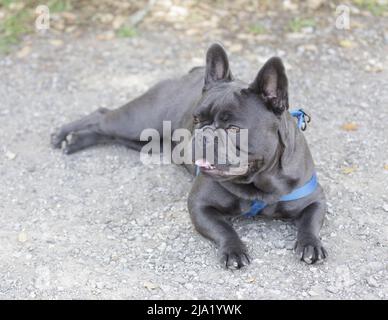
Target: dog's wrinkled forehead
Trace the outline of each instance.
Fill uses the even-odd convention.
[[[201,100],[197,111],[199,115],[204,116],[210,117],[214,117],[220,113],[238,113],[241,109],[241,95],[242,85],[236,81],[232,81],[234,82],[221,83],[213,87],[204,93]]]

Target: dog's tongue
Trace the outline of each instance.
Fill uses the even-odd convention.
[[[199,159],[195,161],[195,164],[199,167],[206,168],[210,169],[211,167],[211,165],[207,160],[203,159]]]

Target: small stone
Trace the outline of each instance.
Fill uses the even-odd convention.
[[[75,22],[77,18],[76,14],[75,14],[71,12],[62,12],[61,15],[68,23],[73,23]]]
[[[295,241],[287,241],[285,244],[285,248],[288,250],[293,250],[295,246]]]
[[[160,287],[158,285],[148,281],[144,282],[144,287],[150,290],[154,290]]]
[[[293,11],[298,10],[298,4],[293,2],[290,0],[284,0],[283,3],[283,7],[286,11],[287,10]]]
[[[308,291],[308,294],[311,296],[316,296],[320,295],[316,292],[312,290]]]
[[[184,286],[186,289],[191,290],[193,289],[193,285],[190,283],[186,283]]]
[[[62,40],[58,39],[54,39],[50,41],[50,44],[57,47],[63,46],[64,42]]]
[[[382,207],[385,212],[388,212],[388,203],[384,203]]]
[[[379,287],[379,284],[375,278],[371,276],[372,277],[367,278],[367,280],[366,280],[369,286],[374,287]]]
[[[10,151],[7,151],[5,154],[5,155],[8,159],[13,160],[15,159],[17,155],[14,153]]]
[[[248,278],[247,281],[249,283],[255,283],[256,282],[256,278],[254,277],[250,277],[252,278]]]
[[[196,35],[200,33],[200,30],[198,29],[189,29],[185,31],[186,35],[191,36],[192,36]]]
[[[336,293],[340,290],[336,287],[334,286],[328,286],[326,289],[327,291],[332,293]]]
[[[284,249],[285,247],[285,242],[280,240],[281,241],[276,241],[274,244],[275,248],[280,249]]]
[[[372,64],[367,64],[365,67],[365,71],[372,73],[378,73],[383,71],[383,67],[382,64],[374,63]]]
[[[26,242],[28,238],[26,232],[23,231],[19,233],[18,237],[18,241],[22,243]]]
[[[33,165],[31,165],[26,168],[27,170],[27,171],[31,173],[36,171],[36,167]]]
[[[97,14],[95,18],[101,22],[102,23],[106,24],[112,22],[114,18],[114,15],[110,13],[104,13],[106,14],[100,13],[102,14]]]
[[[229,51],[235,53],[237,52],[241,52],[241,51],[243,48],[242,44],[235,44],[231,46],[230,46],[229,50],[231,50]]]
[[[313,9],[311,10],[316,10],[322,6],[324,2],[324,0],[307,0],[307,4],[308,8]]]
[[[124,25],[126,19],[125,18],[124,16],[118,16],[115,18],[114,19],[112,23],[113,28],[116,30],[123,26],[123,23]]]

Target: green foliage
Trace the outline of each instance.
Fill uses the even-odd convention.
[[[0,0],[0,8],[3,7],[8,7],[12,2],[12,0]]]
[[[72,4],[70,0],[52,0],[47,3],[50,10],[50,12],[57,12],[70,11],[72,8]]]
[[[256,24],[249,27],[249,32],[253,34],[259,35],[261,34],[265,34],[267,31],[265,27],[260,24]]]
[[[17,43],[22,35],[29,32],[28,22],[30,21],[31,14],[27,9],[23,9],[12,13],[5,17],[5,19],[1,22],[0,27],[0,53],[9,53],[11,49],[11,46]],[[1,0],[1,5],[5,6],[9,5],[10,1],[6,0]]]
[[[388,4],[386,1],[384,2],[376,0],[353,0],[353,3],[362,9],[366,10],[370,12],[374,15],[376,16],[380,16],[384,14],[384,12],[387,12],[388,8]]]
[[[122,26],[122,27],[118,29],[116,33],[118,37],[126,38],[135,37],[137,34],[137,30],[131,27],[127,26]]]
[[[293,19],[288,23],[288,27],[290,31],[295,32],[300,32],[303,28],[310,27],[315,27],[316,25],[316,21],[312,18],[300,18],[298,17]]]

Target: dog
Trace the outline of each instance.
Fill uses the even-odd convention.
[[[230,222],[230,218],[246,213],[250,216],[258,214],[266,218],[286,219],[295,222],[297,229],[295,252],[301,260],[309,264],[324,260],[328,256],[319,236],[326,210],[326,203],[324,191],[317,181],[313,160],[302,131],[298,127],[298,123],[304,125],[306,114],[300,109],[297,122],[289,111],[288,92],[288,81],[282,60],[277,57],[270,58],[259,71],[250,85],[234,78],[231,72],[226,51],[220,44],[214,42],[206,52],[206,67],[196,67],[180,78],[161,81],[139,97],[119,108],[112,110],[101,108],[87,116],[63,126],[51,136],[52,147],[61,148],[66,155],[97,144],[110,142],[122,144],[140,152],[147,142],[141,140],[141,131],[151,127],[163,137],[163,121],[170,121],[172,130],[184,128],[191,132],[207,130],[238,133],[243,129],[247,134],[247,167],[243,170],[232,170],[234,165],[217,163],[217,159],[211,163],[206,158],[194,159],[194,163],[186,166],[192,173],[197,172],[188,200],[188,211],[196,230],[217,245],[220,261],[228,269],[238,269],[250,263],[250,257],[245,246]],[[197,144],[194,137],[192,144]]]

